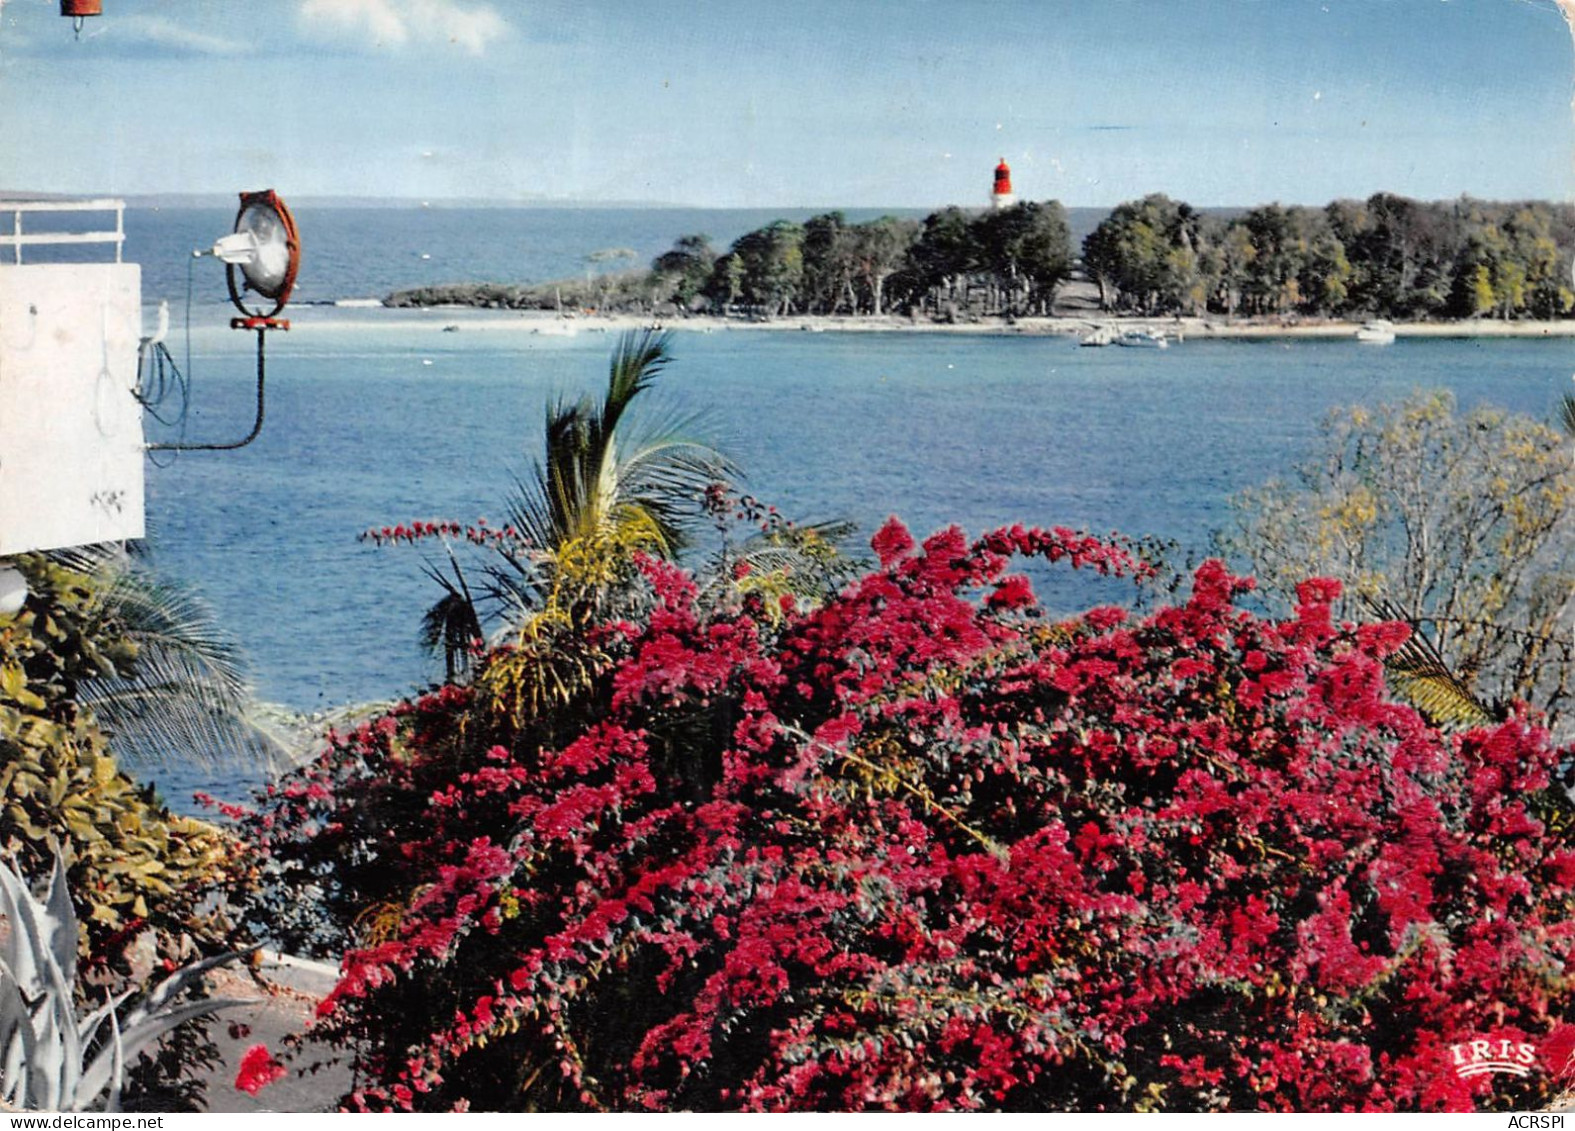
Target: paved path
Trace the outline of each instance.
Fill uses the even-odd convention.
[[[211,1028],[220,1053],[219,1067],[208,1077],[207,1102],[211,1112],[315,1112],[336,1110],[338,1098],[351,1089],[351,1075],[346,1065],[335,1061],[336,1051],[309,1043],[291,1056],[285,1039],[305,1031],[316,1004],[337,980],[337,971],[329,965],[266,953],[258,972],[269,986],[264,993],[249,976],[227,971],[213,989],[217,995],[259,999],[256,1004],[225,1011]],[[235,1075],[246,1049],[261,1042],[289,1069],[289,1075],[252,1096],[234,1087]],[[232,1037],[230,1030],[238,1022],[249,1030]],[[302,1072],[315,1061],[325,1062],[315,1073]]]

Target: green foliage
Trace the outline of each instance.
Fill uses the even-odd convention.
[[[687,308],[701,293],[711,272],[716,256],[708,237],[702,233],[680,237],[670,250],[657,257],[652,264],[652,272],[657,278],[659,290],[667,294],[673,302]]]
[[[1575,296],[1565,267],[1575,249],[1575,206],[1542,202],[1420,201],[1380,192],[1363,201],[1339,200],[1321,209],[1268,203],[1234,216],[1202,212],[1158,193],[1122,203],[1082,241],[1082,270],[1099,288],[1102,309],[1146,315],[1240,313],[1256,317],[1563,318],[1575,313]],[[795,314],[880,314],[903,307],[944,319],[1051,312],[1056,290],[1075,268],[1064,212],[1059,202],[1047,200],[976,213],[949,206],[917,222],[889,217],[852,225],[841,212],[826,212],[800,225],[781,219],[744,235],[718,257],[702,235],[683,236],[646,271],[603,275],[530,287],[483,284],[402,291],[386,300],[391,305],[467,304],[486,307],[547,309],[573,307],[666,313],[661,304],[765,318]]]
[[[650,389],[670,359],[668,335],[648,330],[621,335],[610,362],[606,390],[600,399],[588,396],[549,405],[545,418],[543,454],[528,477],[517,483],[508,507],[510,522],[504,530],[470,531],[471,540],[494,549],[496,556],[485,568],[486,584],[472,587],[447,537],[462,528],[456,523],[417,523],[370,534],[375,540],[442,536],[450,560],[448,573],[427,567],[445,593],[423,618],[420,640],[431,652],[443,654],[449,680],[467,671],[472,648],[484,638],[482,606],[499,606],[507,629],[524,632],[545,617],[577,623],[594,607],[604,612],[625,590],[623,582],[634,575],[637,554],[671,559],[681,553],[706,513],[708,490],[732,473],[730,462],[693,434],[694,420],[632,413],[636,397]]]
[[[76,692],[108,736],[117,760],[134,765],[197,764],[210,767],[222,764],[280,769],[287,761],[286,753],[255,720],[256,702],[238,644],[218,622],[209,606],[190,588],[161,577],[121,551],[100,548],[76,551],[62,561],[69,567],[77,560],[91,571],[93,621],[87,634],[117,636],[133,651],[130,662],[85,680]]]
[[[1102,303],[1108,308],[1125,309],[1148,315],[1180,309],[1199,282],[1193,276],[1200,262],[1196,256],[1200,218],[1188,205],[1154,193],[1138,201],[1122,204],[1084,240],[1083,253],[1084,268],[1100,286]]]
[[[92,579],[36,555],[17,560],[31,590],[25,606],[14,618],[0,618],[0,853],[16,860],[24,872],[46,872],[56,845],[67,858],[72,891],[88,928],[83,940],[84,954],[101,963],[118,960],[133,931],[147,924],[171,953],[220,938],[225,927],[214,910],[199,911],[203,895],[223,869],[231,850],[222,835],[210,825],[170,813],[147,788],[139,787],[117,767],[103,730],[77,697],[84,685],[124,675],[135,661],[135,649],[106,613]]]
[[[1376,605],[1381,619],[1404,620],[1426,638],[1437,662],[1401,655],[1393,679],[1441,722],[1472,721],[1466,698],[1502,703],[1519,698],[1548,713],[1556,734],[1567,734],[1575,652],[1567,627],[1575,604],[1575,570],[1568,552],[1575,539],[1575,485],[1565,437],[1539,421],[1484,406],[1458,414],[1452,394],[1418,393],[1399,405],[1338,410],[1326,421],[1324,449],[1294,483],[1275,482],[1236,497],[1237,527],[1225,538],[1228,548],[1247,557],[1270,595],[1288,604],[1298,582],[1316,574],[1337,577],[1347,585],[1342,615],[1363,620]]]
[[[787,313],[800,295],[804,283],[803,226],[787,221],[776,221],[765,227],[748,233],[734,242],[730,255],[740,271],[740,298],[754,313],[765,316]]]
[[[1005,295],[1005,304],[1010,310],[1021,300],[1028,309],[1037,313],[1048,313],[1057,287],[1071,274],[1070,238],[1064,211],[1058,201],[1044,203],[1024,202],[1005,209],[985,213],[976,224],[984,263]]]
[[[703,489],[726,469],[725,461],[714,449],[685,435],[681,421],[642,429],[627,415],[635,398],[651,387],[670,359],[668,335],[647,331],[622,335],[610,361],[607,390],[599,402],[587,397],[550,406],[545,423],[545,453],[529,481],[521,485],[510,512],[525,539],[539,549],[552,550],[570,541],[618,530],[624,532],[633,548],[671,557],[685,544],[686,524],[697,518]]]
[[[211,825],[171,813],[147,787],[140,787],[118,768],[107,736],[82,698],[90,687],[130,679],[139,658],[137,646],[103,592],[103,578],[74,570],[43,556],[27,556],[15,562],[28,578],[29,596],[20,613],[0,620],[0,853],[26,874],[45,874],[61,858],[82,930],[75,942],[81,961],[80,992],[118,995],[142,983],[157,963],[170,970],[193,957],[225,949],[232,929],[211,894],[234,862],[233,844]],[[215,1055],[203,1033],[185,1027],[126,1067],[138,1101],[171,1111],[199,1102],[202,1084],[188,1070]]]
[[[1469,200],[1428,204],[1390,194],[1377,194],[1364,202],[1336,201],[1322,210],[1269,203],[1232,218],[1201,217],[1186,205],[1156,194],[1120,205],[1083,241],[1083,268],[1100,287],[1103,307],[1145,314],[1216,312],[1260,316],[1381,316],[1423,318],[1437,315],[1560,318],[1575,310],[1575,298],[1561,268],[1575,242],[1575,208],[1541,203],[1506,205]]]

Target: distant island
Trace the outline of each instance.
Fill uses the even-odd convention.
[[[891,318],[953,326],[986,320],[1135,318],[1293,325],[1387,319],[1402,322],[1557,322],[1575,314],[1575,295],[1567,269],[1575,249],[1575,206],[1545,202],[1420,201],[1381,192],[1364,201],[1339,200],[1320,208],[1271,204],[1240,210],[1200,210],[1157,193],[1119,205],[1073,249],[1064,207],[1057,201],[1025,202],[983,211],[946,207],[921,220],[888,216],[856,224],[832,210],[800,223],[780,219],[747,233],[719,252],[704,233],[686,234],[644,268],[531,285],[468,282],[401,290],[383,300],[391,308],[451,306],[669,318],[703,315],[747,322],[788,318]]]

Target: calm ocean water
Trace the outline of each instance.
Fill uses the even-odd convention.
[[[383,297],[396,289],[435,284],[478,281],[529,284],[646,266],[683,234],[707,234],[720,251],[745,233],[781,217],[801,221],[821,210],[498,208],[345,208],[292,206],[301,237],[304,258],[293,301],[297,304]],[[232,228],[234,209],[132,209],[126,213],[126,258],[143,265],[145,301],[184,302],[191,250],[209,247]],[[210,259],[195,264],[194,300],[197,305],[226,303],[222,271]],[[875,218],[879,211],[848,210],[850,223]],[[596,252],[631,251],[634,257],[591,258]],[[896,214],[922,216],[910,209]]]
[[[749,490],[801,519],[851,517],[868,533],[894,513],[921,534],[955,521],[972,532],[1015,521],[1164,536],[1205,552],[1234,491],[1289,472],[1309,452],[1321,417],[1334,405],[1398,399],[1419,386],[1448,386],[1468,405],[1486,401],[1547,417],[1575,366],[1575,344],[1559,341],[1406,340],[1379,350],[1346,342],[1188,343],[1166,351],[1077,349],[1068,339],[806,332],[680,332],[659,396],[670,407],[704,414],[709,430],[748,472]],[[417,621],[436,593],[421,571],[422,551],[357,543],[360,530],[417,518],[499,516],[511,480],[539,450],[543,405],[551,396],[600,388],[613,339],[604,333],[561,338],[483,327],[479,316],[299,308],[294,329],[269,341],[269,420],[256,444],[235,453],[188,453],[148,470],[149,524],[159,565],[198,586],[249,650],[261,696],[304,711],[407,694],[440,674],[416,646]],[[222,311],[200,308],[194,317],[190,439],[235,439],[251,425],[251,337],[223,329]],[[1124,594],[1057,571],[1046,578],[1048,602],[1066,610]],[[637,214],[610,214],[609,227],[575,237],[592,246],[639,245]],[[412,281],[383,260],[377,283],[357,288],[347,267],[343,294],[373,293]],[[688,226],[661,212],[643,214],[658,250]],[[177,803],[195,780],[181,773],[162,777]],[[492,259],[445,276],[490,279]],[[551,278],[552,268],[526,265],[521,277]],[[160,298],[150,270],[143,296]],[[179,320],[170,346],[182,355]]]

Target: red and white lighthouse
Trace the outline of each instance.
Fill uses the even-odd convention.
[[[1009,207],[1015,202],[1015,196],[1012,187],[1010,169],[1003,156],[994,170],[994,180],[991,198],[992,207],[999,210]]]

